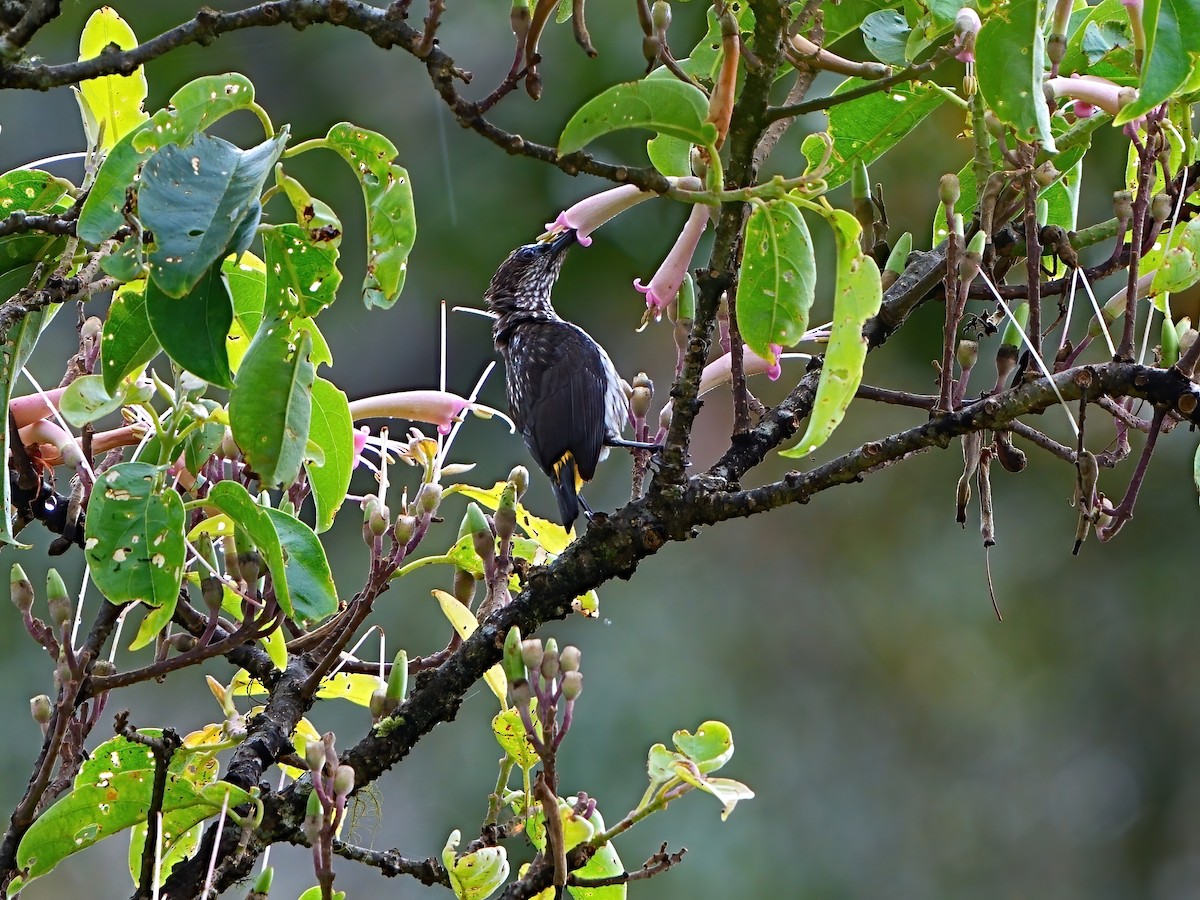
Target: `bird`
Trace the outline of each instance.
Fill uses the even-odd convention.
[[[512,417],[538,467],[549,476],[563,526],[571,529],[582,507],[590,520],[592,513],[579,491],[594,476],[597,464],[606,457],[610,446],[657,450],[657,445],[622,440],[621,434],[629,418],[629,404],[622,381],[604,348],[581,328],[557,315],[550,298],[568,249],[576,242],[576,230],[570,229],[547,240],[523,245],[513,250],[495,272],[484,297],[494,318],[493,345],[505,364],[507,394]]]

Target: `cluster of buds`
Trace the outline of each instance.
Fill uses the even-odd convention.
[[[308,795],[305,817],[301,827],[302,832],[309,842],[313,852],[314,867],[319,883],[331,884],[333,879],[332,866],[332,843],[344,817],[347,798],[355,787],[355,771],[351,766],[340,764],[335,748],[335,739],[332,732],[327,732],[318,740],[309,740],[305,752],[305,762],[311,774],[312,791]]]
[[[512,548],[518,521],[518,506],[528,487],[529,479],[528,470],[523,466],[516,466],[511,470],[498,500],[497,509],[488,517],[477,504],[469,503],[459,531],[460,538],[470,534],[473,547],[482,563],[487,594],[476,614],[481,621],[494,610],[507,605],[511,599],[509,579],[513,571]],[[455,596],[468,604],[474,593],[474,586],[456,574]]]
[[[387,680],[381,679],[381,684],[370,696],[369,707],[373,722],[377,723],[393,714],[403,701],[407,690],[408,668],[408,659],[406,651],[402,649],[395,656]]]
[[[581,654],[578,648],[568,645],[560,651],[556,641],[551,638],[544,643],[536,638],[522,640],[519,629],[515,625],[507,635],[504,646],[503,667],[509,686],[510,696],[521,717],[529,741],[541,759],[556,752],[571,724],[574,704],[582,692]],[[560,703],[562,707],[561,722],[558,717]]]

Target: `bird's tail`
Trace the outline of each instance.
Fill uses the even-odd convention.
[[[554,463],[551,484],[553,492],[557,501],[563,526],[569,530],[578,516],[580,505],[579,489],[584,482],[572,453],[568,451]]]

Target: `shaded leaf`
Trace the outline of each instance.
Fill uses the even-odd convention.
[[[1009,0],[989,13],[986,26],[980,30],[976,43],[976,70],[980,93],[1000,122],[1014,129],[1019,140],[1026,142],[1038,141],[1051,154],[1056,150],[1050,124],[1049,110],[1042,88],[1042,81],[1045,73],[1044,42],[1041,23],[1045,20],[1044,0]]]
[[[184,297],[174,298],[164,293],[152,278],[147,283],[145,293],[145,310],[155,337],[168,356],[183,369],[213,384],[227,388],[233,386],[233,377],[229,362],[226,341],[233,319],[230,291],[218,262],[205,272]]]
[[[102,333],[100,364],[105,390],[111,395],[116,393],[122,380],[129,375],[141,371],[159,352],[161,348],[151,326],[146,309],[145,292],[146,282],[141,281],[119,287],[110,305]]]
[[[309,438],[323,452],[324,460],[319,464],[308,462],[306,467],[316,509],[316,532],[321,533],[330,527],[346,496],[354,465],[353,426],[346,395],[329,381],[316,377],[312,387],[313,406]]]
[[[867,50],[878,60],[886,64],[901,67],[907,65],[906,50],[906,43],[911,30],[905,18],[893,9],[883,9],[869,14],[862,20],[861,29]]]
[[[570,119],[560,135],[558,153],[567,154],[580,150],[602,135],[630,128],[644,128],[703,146],[714,144],[717,136],[716,126],[704,120],[708,111],[708,100],[703,91],[691,84],[660,78],[620,84],[609,88],[582,106]]]
[[[121,391],[112,397],[105,388],[102,377],[98,375],[82,375],[70,383],[60,399],[59,408],[64,418],[72,426],[79,427],[98,420],[120,409],[126,399]]]
[[[1146,35],[1146,45],[1139,86],[1139,97],[1120,110],[1113,122],[1118,125],[1135,120],[1164,102],[1193,78],[1200,63],[1200,6],[1193,0],[1145,0],[1142,16]]]

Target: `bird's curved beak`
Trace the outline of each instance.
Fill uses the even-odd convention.
[[[550,243],[550,247],[554,253],[561,253],[572,245],[577,242],[577,233],[575,229],[570,228],[553,239]]]

